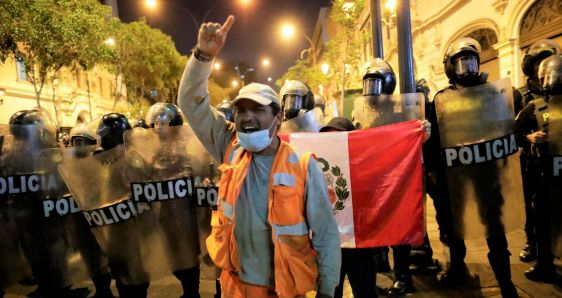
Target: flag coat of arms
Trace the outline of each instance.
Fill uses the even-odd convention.
[[[403,244],[418,244],[423,242],[424,232],[422,174],[422,159],[421,148],[424,133],[418,120],[348,132],[298,133],[282,136],[282,138],[299,148],[314,152],[326,179],[329,194],[340,233],[341,246],[347,248],[364,248]]]

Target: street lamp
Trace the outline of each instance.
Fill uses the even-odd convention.
[[[286,24],[282,26],[281,30],[281,34],[284,38],[288,39],[293,37],[296,31],[293,25],[289,24]]]
[[[270,60],[268,58],[264,58],[262,61],[262,66],[266,67],[270,66]]]
[[[394,21],[396,17],[396,4],[397,6],[396,0],[387,0],[384,6],[385,8],[384,12],[382,16],[381,21],[387,25],[387,33],[388,31],[388,27],[390,27],[394,25]]]
[[[115,39],[111,37],[108,38],[103,42],[107,45],[112,47],[116,45]]]
[[[305,51],[308,51],[310,58],[310,51],[312,51],[313,68],[316,69],[316,48],[311,38],[303,32],[301,32],[301,33],[309,43],[310,44],[310,48],[301,52],[301,60]],[[286,39],[292,38],[295,35],[296,31],[295,27],[291,24],[284,24],[281,28],[281,35]]]
[[[271,82],[272,80],[271,76],[270,78],[269,76],[267,79],[268,82]]]
[[[157,4],[156,0],[146,0],[145,5],[146,3],[147,7],[151,8],[151,9],[155,8]]]
[[[324,75],[327,75],[329,72],[330,67],[329,64],[325,63],[324,62],[321,66],[321,70]]]
[[[355,4],[353,1],[347,1],[342,4],[342,8],[344,12],[349,12],[354,8]]]
[[[216,61],[215,61],[213,65],[213,68],[216,70],[220,70],[222,68],[222,64],[220,62]]]
[[[231,86],[235,88],[239,86],[239,84],[238,80],[232,80],[231,82]]]

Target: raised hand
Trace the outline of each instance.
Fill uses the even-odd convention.
[[[217,56],[223,47],[225,43],[228,33],[232,26],[234,22],[234,16],[230,15],[222,25],[218,23],[212,23],[210,22],[202,24],[198,34],[198,40],[197,47],[204,53],[213,56]]]

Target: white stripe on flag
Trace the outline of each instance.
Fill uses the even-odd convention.
[[[290,134],[290,143],[301,149],[312,151],[319,160],[321,158],[327,161],[329,165],[329,169],[323,172],[325,176],[333,208],[338,198],[336,195],[336,181],[339,177],[332,174],[332,169],[336,166],[340,168],[341,176],[347,183],[346,188],[349,192],[349,197],[343,201],[343,210],[334,210],[336,219],[338,225],[341,243],[341,247],[350,248],[355,248],[354,226],[353,213],[351,184],[349,160],[348,141],[348,132],[327,132],[325,133],[300,133]],[[322,163],[319,163],[320,168],[324,167]]]

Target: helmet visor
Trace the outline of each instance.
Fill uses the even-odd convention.
[[[159,128],[157,127],[169,126],[171,122],[176,115],[173,110],[163,107],[162,107],[158,109],[150,109],[146,116],[146,121],[149,126]]]
[[[286,111],[291,110],[300,110],[304,108],[304,96],[295,94],[288,94],[283,97],[284,107],[285,112]]]
[[[467,55],[469,56],[459,56],[456,60],[455,58],[454,64],[455,74],[458,76],[472,74],[478,74],[479,69],[478,60],[476,56],[472,55]]]
[[[551,95],[557,94],[561,94],[562,92],[562,74],[559,72],[553,72],[551,73],[546,75],[542,80],[542,86],[545,91],[547,91],[548,90]]]
[[[363,95],[366,96],[376,96],[382,94],[383,88],[383,80],[380,78],[367,78],[363,80]]]

